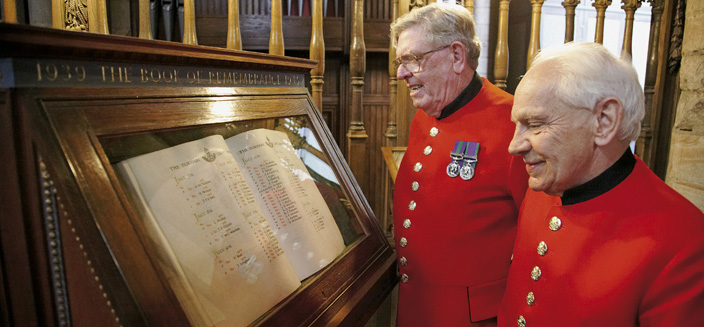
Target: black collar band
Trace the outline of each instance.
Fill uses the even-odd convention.
[[[583,184],[572,188],[565,191],[561,197],[563,205],[572,205],[590,200],[607,192],[623,181],[633,170],[636,164],[636,160],[629,147],[619,159],[609,168],[593,179]]]
[[[455,99],[444,108],[442,110],[438,120],[446,118],[460,109],[470,102],[480,91],[483,83],[481,78],[475,70],[472,81],[468,85]]]

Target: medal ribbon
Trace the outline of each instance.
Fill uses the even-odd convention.
[[[464,150],[464,159],[469,165],[470,163],[474,169],[476,164],[479,147],[479,143],[473,142],[466,142],[466,146]]]
[[[463,153],[466,151],[467,147],[467,143],[469,143],[470,142],[460,141],[459,140],[455,142],[455,145],[453,150],[451,153],[451,158],[455,159],[456,160],[460,159],[463,157]]]

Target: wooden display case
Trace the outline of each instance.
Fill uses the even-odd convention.
[[[176,252],[180,249],[155,240],[139,205],[116,165],[121,161],[214,135],[225,138],[257,129],[282,131],[291,146],[314,160],[304,162],[331,212],[344,244],[342,250],[290,293],[250,322],[252,326],[362,326],[397,283],[394,254],[305,86],[305,75],[315,64],[308,60],[124,37],[61,31],[0,23],[0,152],[4,159],[0,165],[4,178],[0,198],[5,208],[0,224],[2,325],[43,326],[172,326],[217,325],[219,318],[199,320],[190,312],[190,301],[200,302],[200,307],[214,304],[184,296],[180,285],[190,284],[189,274],[178,276],[165,263],[164,247]],[[255,299],[262,296],[256,292],[231,296]],[[179,253],[174,253],[171,263],[179,264]],[[321,164],[321,170],[310,169]]]

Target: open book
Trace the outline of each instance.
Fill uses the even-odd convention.
[[[141,202],[140,216],[171,286],[194,326],[243,326],[252,322],[298,288],[301,281],[329,264],[341,253],[345,246],[339,230],[324,200],[302,161],[298,157],[286,134],[268,129],[256,129],[225,139],[218,134],[125,160],[116,165],[136,201]]]

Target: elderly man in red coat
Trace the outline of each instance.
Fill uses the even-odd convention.
[[[704,216],[701,211],[655,176],[641,160],[632,154],[629,143],[638,136],[644,109],[643,91],[630,61],[617,58],[597,43],[576,43],[540,53],[516,90],[512,118],[516,125],[514,136],[509,148],[510,153],[523,157],[529,177],[529,187],[519,215],[518,232],[506,289],[499,316],[499,326],[659,326],[704,326]]]
[[[392,27],[392,36],[397,43],[397,78],[406,82],[413,103],[418,109],[411,125],[408,147],[400,166],[395,185],[394,202],[394,230],[400,278],[397,326],[441,327],[464,326],[495,326],[501,297],[505,286],[516,229],[518,209],[527,188],[527,176],[521,161],[506,152],[513,130],[510,115],[512,96],[496,87],[476,73],[480,47],[471,14],[463,6],[434,4],[404,14]]]

